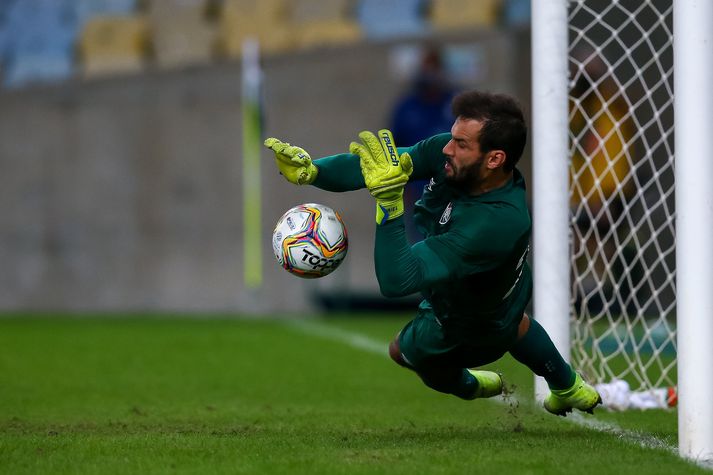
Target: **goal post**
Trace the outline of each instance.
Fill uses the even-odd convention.
[[[677,302],[679,417],[679,449],[682,455],[692,458],[713,460],[713,354],[713,128],[713,3],[709,0],[675,0],[674,4],[675,138],[676,167],[675,178],[676,182],[677,282]]]
[[[703,0],[532,0],[532,71],[534,316],[543,324],[564,356],[594,384],[622,379],[637,391],[677,385],[678,395],[679,451],[684,457],[713,460],[713,370],[713,161],[709,156],[713,146],[713,100],[710,86],[713,82],[713,1]],[[538,400],[548,391],[545,382],[538,378],[535,387]]]
[[[567,51],[568,47],[567,0],[532,0],[532,139],[533,161],[533,279],[535,283],[533,291],[533,315],[546,330],[561,353],[568,361],[570,356],[569,296],[568,175]],[[539,402],[546,396],[548,389],[543,377],[536,377],[535,384],[536,397]]]

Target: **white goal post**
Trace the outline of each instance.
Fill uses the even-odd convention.
[[[677,305],[679,416],[678,422],[680,452],[688,457],[713,459],[713,405],[710,398],[713,393],[713,186],[713,87],[713,3],[709,0],[674,0],[674,11],[675,129],[677,236]]]
[[[713,2],[709,0],[532,0],[532,70],[534,315],[546,329],[563,355],[594,382],[603,383],[612,378],[628,379],[638,390],[670,385],[678,390],[679,451],[685,458],[713,460],[713,276],[713,98]],[[548,388],[538,377],[535,395],[541,400]]]

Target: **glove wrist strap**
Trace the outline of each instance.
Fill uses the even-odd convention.
[[[404,204],[402,198],[396,198],[398,199],[389,201],[377,200],[376,205],[376,222],[379,226],[392,219],[394,219],[404,214]]]

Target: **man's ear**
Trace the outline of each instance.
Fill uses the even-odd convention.
[[[490,169],[495,169],[501,167],[505,164],[506,158],[506,153],[502,150],[492,150],[486,154],[487,168]]]

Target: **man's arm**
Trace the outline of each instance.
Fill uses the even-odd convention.
[[[376,200],[376,239],[375,256],[376,272],[382,293],[386,296],[398,296],[407,295],[449,278],[456,270],[450,269],[440,257],[422,242],[410,247],[406,238],[403,220],[403,189],[413,171],[412,159],[408,153],[398,154],[393,144],[393,138],[388,130],[379,130],[378,137],[366,131],[359,134],[362,144],[353,142],[350,146],[350,151],[359,156],[361,170],[364,181],[370,193]],[[422,152],[424,142],[431,145],[425,149],[424,157],[434,156],[434,147],[438,147],[441,142],[445,143],[450,139],[444,135],[437,141],[428,140],[415,145],[417,153]]]
[[[375,252],[374,256],[376,274],[382,294],[387,297],[399,297],[415,293],[427,288],[439,282],[443,282],[455,276],[456,270],[451,268],[422,241],[410,247],[406,235],[403,217],[399,218],[376,227]]]
[[[351,191],[364,188],[365,184],[360,167],[359,156],[351,153],[344,153],[316,159],[314,163],[319,170],[316,179],[312,184],[321,189],[328,191]],[[409,147],[397,147],[399,157],[405,153],[411,156],[413,164],[413,172],[410,179],[420,180],[429,178],[433,175],[432,166],[425,158],[433,147],[442,148],[443,136],[436,136]]]
[[[344,153],[316,159],[314,163],[318,170],[317,178],[312,184],[317,187],[327,191],[336,192],[351,191],[361,189],[365,187],[364,179],[361,173],[358,156],[348,153]]]
[[[345,153],[328,156],[313,160],[305,150],[280,141],[272,137],[264,141],[266,146],[275,153],[275,161],[282,175],[290,182],[298,185],[311,184],[326,191],[339,192],[358,190],[365,187],[365,183],[360,167],[359,156],[351,153]],[[434,150],[441,149],[450,137],[450,134],[442,134],[425,140],[410,147],[398,147],[398,155],[406,153],[412,157],[413,165],[412,179],[426,179],[433,176],[433,165],[426,157],[432,156]]]

